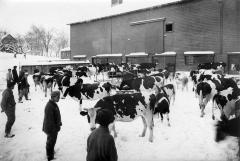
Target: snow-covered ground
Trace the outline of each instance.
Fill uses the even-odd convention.
[[[211,115],[210,103],[206,109],[206,114],[204,118],[200,118],[200,110],[198,105],[198,101],[190,90],[186,91],[177,90],[176,99],[175,103],[170,107],[170,121],[171,125],[169,128],[165,119],[162,124],[159,118],[154,119],[155,124],[154,131],[154,139],[153,143],[148,142],[149,130],[144,138],[138,137],[142,130],[143,126],[140,118],[132,122],[127,123],[119,122],[115,123],[118,136],[115,140],[119,161],[214,161],[237,161],[236,154],[238,150],[237,139],[233,137],[229,137],[224,141],[217,143],[213,140],[215,136],[214,125],[217,122],[212,120]],[[46,160],[45,151],[46,136],[42,131],[43,116],[44,108],[49,98],[49,92],[47,98],[45,98],[43,92],[39,89],[35,92],[30,74],[29,78],[30,84],[30,95],[31,101],[26,101],[23,99],[24,103],[16,105],[16,120],[13,126],[12,131],[16,136],[12,138],[4,138],[4,130],[6,121],[6,117],[4,113],[0,113],[0,161],[41,161]],[[87,138],[90,132],[86,117],[80,116],[78,109],[78,103],[67,96],[66,100],[60,100],[58,104],[61,112],[63,125],[59,133],[57,142],[55,147],[56,151],[56,161],[82,161],[86,160],[86,148]],[[13,65],[18,65],[23,61],[32,61],[40,58],[32,56],[28,56],[26,60],[20,56],[15,60],[11,54],[0,53],[0,100],[2,96],[1,94],[6,85],[5,76],[8,68],[12,68]],[[84,101],[84,106],[90,106],[95,103],[88,101]],[[16,101],[18,97],[17,92],[17,87],[15,87],[14,94]],[[219,112],[217,109],[215,112],[219,116]],[[84,81],[87,82],[86,78]]]

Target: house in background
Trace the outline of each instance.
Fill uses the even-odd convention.
[[[3,36],[1,40],[0,47],[0,51],[4,52],[15,53],[13,52],[18,52],[18,42],[11,34],[7,34]]]
[[[71,52],[70,47],[67,47],[60,50],[60,58],[63,59],[70,59],[71,57]]]

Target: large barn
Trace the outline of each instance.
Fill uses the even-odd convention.
[[[196,67],[198,63],[213,61],[222,61],[227,63],[227,72],[232,73],[231,68],[232,64],[240,63],[240,0],[182,0],[174,2],[136,10],[117,14],[69,24],[70,26],[70,36],[71,60],[74,55],[86,54],[89,60],[93,56],[100,54],[123,53],[123,60],[135,60],[130,58],[132,53],[144,52],[148,54],[147,61],[158,62],[163,68],[169,65],[177,70],[188,70]]]

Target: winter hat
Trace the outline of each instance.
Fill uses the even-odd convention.
[[[53,91],[51,94],[52,99],[53,97],[60,96],[60,92],[58,91]]]
[[[114,121],[114,116],[113,112],[107,109],[101,109],[97,111],[96,119],[96,123],[98,123],[102,126],[107,126]]]

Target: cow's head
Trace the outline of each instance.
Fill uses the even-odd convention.
[[[158,113],[160,109],[160,106],[164,105],[163,104],[163,102],[167,104],[168,104],[169,107],[169,100],[166,94],[164,93],[159,92],[161,91],[161,89],[157,87],[155,93],[150,94],[149,101],[149,106],[151,111],[153,111],[153,114]]]
[[[80,114],[85,115],[87,115],[88,122],[90,125],[90,129],[92,132],[95,128],[96,130],[96,124],[99,124],[103,126],[107,126],[115,120],[113,112],[108,109],[99,107],[93,107],[95,108],[90,108],[84,111],[81,111]]]
[[[196,90],[197,94],[199,97],[199,103],[200,109],[206,108],[205,107],[208,102],[210,98],[209,99],[212,89],[212,88],[208,82],[200,82],[197,86]]]

